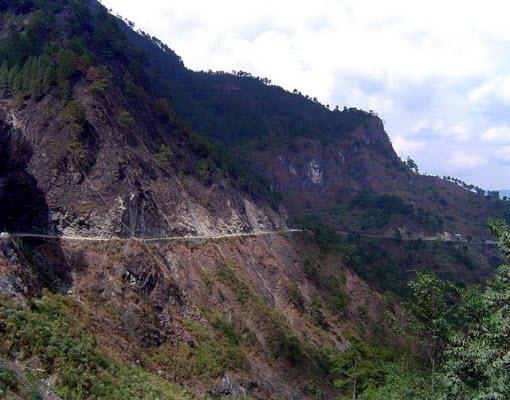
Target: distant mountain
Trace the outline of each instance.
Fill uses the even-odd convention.
[[[505,197],[510,198],[510,190],[501,190],[499,191],[500,195],[500,199],[501,198]]]

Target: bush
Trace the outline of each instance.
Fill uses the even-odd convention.
[[[117,115],[116,120],[118,125],[122,127],[123,128],[127,128],[133,125],[134,123],[134,118],[129,112],[125,110],[121,110]]]
[[[6,395],[9,391],[14,392],[18,390],[20,385],[17,377],[15,373],[6,367],[0,364],[0,398],[2,395]]]
[[[155,162],[158,167],[164,169],[168,167],[170,163],[170,159],[172,156],[172,152],[171,148],[167,145],[162,144],[160,147],[158,152],[155,156]]]
[[[113,78],[107,67],[102,65],[97,67],[90,67],[87,71],[87,79],[90,83],[89,88],[93,93],[104,94],[108,89]]]

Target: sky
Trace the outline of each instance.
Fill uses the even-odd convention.
[[[326,104],[361,108],[375,111],[383,120],[387,131],[398,154],[404,159],[412,157],[425,174],[453,176],[486,189],[510,189],[510,22],[510,3],[506,0],[463,1],[451,0],[262,0],[254,1],[214,0],[101,0],[104,5],[135,23],[136,27],[160,39],[181,56],[187,67],[196,70],[241,70],[269,79],[288,90],[296,89]]]

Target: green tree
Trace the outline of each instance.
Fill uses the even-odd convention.
[[[414,160],[409,157],[408,156],[406,163],[406,164],[411,170],[417,174],[419,173],[419,169],[417,164]]]
[[[86,74],[87,79],[90,83],[89,89],[94,93],[99,94],[104,94],[108,89],[113,78],[111,74],[106,66],[101,65],[97,67],[89,67]]]
[[[444,348],[452,328],[451,320],[453,313],[453,306],[448,303],[447,298],[450,287],[447,283],[439,279],[435,274],[427,272],[420,272],[415,279],[409,285],[412,291],[412,295],[410,300],[403,303],[403,306],[408,315],[408,320],[403,324],[404,331],[408,334],[410,338],[415,340],[418,346],[423,348],[431,370],[430,389],[430,393],[435,393],[436,387],[436,374],[437,366],[441,352]]]
[[[394,360],[394,354],[390,351],[378,346],[371,345],[357,338],[352,337],[350,348],[333,360],[332,370],[338,377],[334,382],[335,387],[339,388],[343,394],[339,399],[357,399],[359,395],[372,388],[381,386],[385,380],[387,366]]]
[[[444,353],[441,378],[446,389],[444,398],[449,398],[462,400],[481,399],[510,399],[510,269],[509,265],[503,265],[498,271],[495,277],[490,280],[484,292],[472,290],[464,298],[463,304],[465,324],[458,332],[451,336],[449,344]],[[504,254],[508,256],[510,252],[510,231],[503,221],[490,221],[490,227],[497,238]]]

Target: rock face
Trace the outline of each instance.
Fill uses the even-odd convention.
[[[0,237],[0,293],[7,295],[9,297],[14,298],[23,303],[27,297],[36,293],[41,286],[37,276],[31,269],[29,263],[14,241],[7,235],[5,234]]]
[[[503,217],[510,209],[509,203],[486,199],[483,195],[468,191],[454,183],[433,176],[419,175],[410,170],[396,154],[380,118],[373,113],[355,109],[331,110],[298,92],[290,93],[264,79],[255,78],[241,71],[234,74],[220,72],[211,74],[188,71],[175,53],[145,36],[134,34],[125,23],[119,22],[131,42],[144,50],[148,59],[147,73],[154,82],[168,81],[173,85],[170,92],[161,84],[156,90],[171,100],[173,106],[194,128],[220,142],[232,152],[249,161],[258,173],[266,177],[275,191],[282,194],[281,202],[291,217],[316,216],[324,223],[333,223],[328,210],[346,207],[357,194],[366,191],[379,195],[388,194],[399,197],[416,211],[442,219],[446,231],[483,238],[491,236],[486,225],[488,217]],[[406,227],[426,233],[433,233],[425,222],[416,222]],[[390,225],[388,229],[403,228],[400,224]],[[186,103],[176,100],[186,97]],[[333,224],[336,229],[346,227]]]
[[[137,141],[136,145],[127,144],[125,134],[108,115],[115,111],[82,89],[75,89],[75,101],[85,105],[86,119],[86,135],[94,136],[91,145],[77,156],[72,154],[70,147],[74,142],[73,134],[58,117],[49,117],[45,111],[52,99],[46,98],[39,102],[28,102],[20,109],[7,100],[0,103],[0,203],[0,225],[5,230],[21,232],[56,232],[81,235],[157,237],[183,235],[203,235],[276,229],[284,225],[283,220],[264,202],[254,202],[249,195],[234,188],[227,178],[218,178],[205,184],[192,175],[179,175],[179,165],[162,169],[157,166],[152,152],[143,132],[147,129],[159,129],[149,118],[132,127],[129,133]],[[180,156],[193,168],[194,155],[182,148]]]

